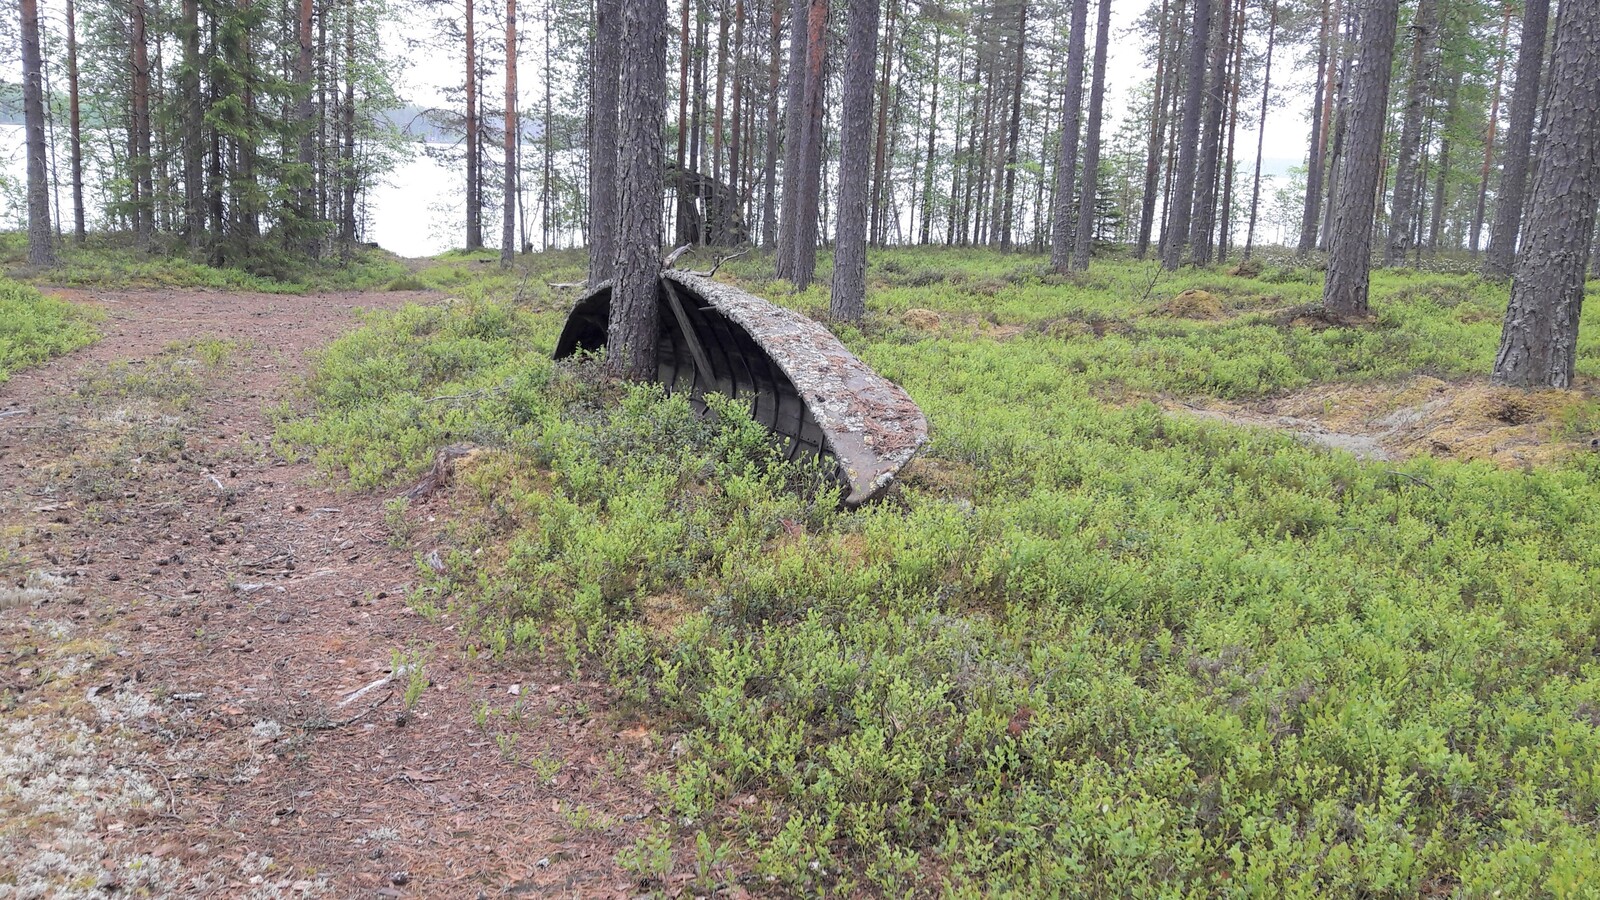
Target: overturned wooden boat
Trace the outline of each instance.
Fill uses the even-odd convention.
[[[731,286],[691,274],[668,270],[661,278],[657,380],[671,393],[687,393],[692,403],[704,410],[703,396],[711,392],[749,401],[753,417],[780,438],[780,453],[789,460],[815,458],[834,463],[846,489],[845,504],[853,507],[881,494],[927,439],[927,419],[903,389],[874,372],[819,323]],[[607,282],[580,299],[567,320],[554,353],[556,359],[605,347],[612,288]]]

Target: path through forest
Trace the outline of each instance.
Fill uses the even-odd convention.
[[[272,448],[269,412],[308,368],[307,352],[354,325],[357,307],[394,307],[416,295],[389,293],[296,296],[157,291],[63,293],[105,308],[102,342],[0,386],[0,612],[0,896],[92,896],[133,893],[250,896],[627,896],[638,892],[614,856],[645,833],[653,816],[642,777],[660,764],[659,740],[617,723],[599,686],[542,663],[474,660],[448,617],[433,623],[409,610],[404,597],[430,536],[426,506],[414,546],[392,546],[381,495],[345,495],[320,484],[311,465],[285,462]]]

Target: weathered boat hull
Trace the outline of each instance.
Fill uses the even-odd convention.
[[[925,416],[903,389],[872,371],[820,324],[726,284],[670,270],[661,281],[657,380],[672,393],[685,393],[701,407],[703,394],[714,393],[748,401],[754,418],[773,431],[781,441],[780,452],[790,460],[817,458],[834,463],[846,488],[845,505],[856,506],[880,494],[928,438]],[[582,297],[570,315],[553,353],[556,359],[605,347],[611,295],[609,283]]]

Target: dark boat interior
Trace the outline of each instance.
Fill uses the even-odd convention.
[[[704,394],[717,393],[749,403],[754,419],[769,428],[779,439],[779,453],[789,460],[819,459],[836,463],[835,456],[815,418],[788,376],[773,358],[743,327],[725,316],[687,286],[663,278],[658,289],[659,316],[657,380],[671,393],[685,393],[698,410],[705,411]],[[553,358],[562,359],[579,352],[596,352],[606,346],[611,294],[609,284],[585,296],[571,313],[558,341]]]

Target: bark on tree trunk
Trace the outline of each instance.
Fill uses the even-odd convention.
[[[802,108],[805,91],[806,34],[811,0],[792,0],[787,74],[783,149],[784,154],[777,250],[775,254],[775,275],[779,278],[792,278],[795,270],[795,211],[799,198],[803,152],[802,141],[804,115]]]
[[[780,86],[780,57],[783,10],[782,0],[772,0],[769,45],[768,90],[766,100],[766,130],[763,180],[762,247],[772,248],[778,243],[777,198],[777,160],[780,141],[778,93]]]
[[[1162,0],[1158,30],[1156,71],[1154,80],[1151,113],[1151,126],[1146,152],[1140,219],[1135,256],[1142,261],[1148,253],[1152,234],[1159,176],[1162,138],[1166,127],[1166,85],[1168,61],[1169,0]]]
[[[132,129],[130,169],[133,177],[134,223],[136,242],[141,249],[148,249],[153,236],[154,210],[153,172],[150,149],[151,129],[149,108],[150,86],[150,70],[146,32],[147,9],[145,0],[132,0],[131,62],[132,68]]]
[[[343,135],[341,160],[342,214],[341,234],[347,255],[357,239],[357,219],[356,204],[358,181],[355,154],[356,135],[355,128],[356,40],[356,5],[354,0],[345,0],[345,54],[344,65],[345,89],[342,127]]]
[[[1254,172],[1252,194],[1246,243],[1242,255],[1244,262],[1250,260],[1254,246],[1254,239],[1258,217],[1266,120],[1268,111],[1271,85],[1272,66],[1276,32],[1278,0],[1272,0],[1269,13],[1269,25],[1263,79],[1262,97],[1258,125],[1258,144]],[[1318,123],[1313,123],[1314,134]]]
[[[588,276],[588,282],[592,287],[610,279],[616,261],[618,132],[619,126],[618,96],[621,59],[621,21],[623,0],[598,0],[593,57],[596,69],[591,76],[591,115],[589,199],[591,216]]]
[[[83,194],[83,178],[80,106],[75,1],[68,0],[66,9],[68,50],[69,126],[70,131],[72,191],[74,223],[74,241],[81,245],[86,241],[85,212]]]
[[[516,247],[515,221],[517,188],[516,143],[519,128],[517,113],[517,53],[516,30],[516,0],[507,0],[506,13],[506,65],[504,131],[504,186],[502,236],[500,263],[502,268],[509,268],[513,263]]]
[[[1073,0],[1067,67],[1067,82],[1065,95],[1063,127],[1056,174],[1055,204],[1051,233],[1051,264],[1054,271],[1062,275],[1070,271],[1074,238],[1073,198],[1076,175],[1083,88],[1083,71],[1086,52],[1087,0]],[[1210,0],[1197,0],[1203,4]]]
[[[202,97],[200,89],[200,41],[197,0],[182,0],[183,23],[182,30],[184,67],[181,78],[184,124],[183,162],[187,238],[191,252],[197,255],[202,251],[205,237],[205,204],[203,172],[204,148],[202,126]]]
[[[1010,251],[1012,247],[1012,231],[1014,208],[1016,170],[1020,137],[1023,93],[1027,59],[1026,50],[1027,2],[1018,2],[1019,15],[1015,67],[1013,75],[1013,92],[1009,126],[1008,149],[1006,154],[1000,235],[1000,247],[1002,251]],[[1091,113],[1091,130],[1096,127],[1093,113]],[[1103,6],[1108,0],[1100,0]]]
[[[711,151],[711,172],[713,181],[723,183],[723,155],[725,143],[725,124],[727,77],[727,59],[729,32],[729,18],[726,14],[726,0],[718,12],[718,38],[715,77],[715,93],[711,127],[712,134]]]
[[[1503,13],[1499,44],[1499,51],[1496,57],[1496,74],[1492,93],[1491,108],[1484,143],[1484,159],[1480,172],[1477,199],[1469,237],[1469,251],[1475,257],[1479,253],[1486,210],[1487,189],[1494,159],[1494,148],[1501,104],[1507,41],[1512,10],[1508,2]]]
[[[869,216],[869,240],[875,244],[883,243],[885,230],[883,226],[887,137],[890,112],[890,81],[893,59],[893,38],[897,7],[895,0],[887,0],[888,12],[886,31],[887,44],[882,55],[881,77],[878,88],[878,104],[876,122],[876,134],[872,158],[872,174]]]
[[[932,93],[928,121],[926,154],[927,162],[923,172],[921,221],[920,226],[920,244],[927,245],[930,241],[933,222],[933,197],[937,147],[936,142],[938,122],[941,51],[943,29],[936,25],[935,30],[932,63]]]
[[[1086,272],[1089,267],[1094,237],[1097,187],[1101,138],[1101,125],[1106,64],[1107,60],[1111,9],[1110,0],[1098,0],[1099,7],[1084,155],[1082,184],[1074,250],[1070,268]]]
[[[818,206],[820,191],[823,126],[823,99],[829,0],[806,0],[796,3],[792,42],[797,49],[791,56],[791,112],[789,130],[795,141],[788,157],[794,166],[786,165],[784,175],[786,202],[783,211],[784,243],[787,254],[780,254],[778,277],[788,279],[797,290],[804,290],[815,277]]]
[[[45,119],[43,100],[42,61],[37,0],[20,0],[24,106],[26,136],[27,174],[28,257],[30,265],[41,267],[54,265],[56,260],[52,240],[48,181],[46,176]]]
[[[661,201],[664,188],[663,133],[665,123],[667,0],[629,0],[622,4],[622,58],[627,60],[620,77],[621,137],[618,250],[608,328],[607,366],[614,375],[634,380],[648,380],[655,375],[659,321],[658,302],[662,242]]]
[[[1209,35],[1209,62],[1205,77],[1205,99],[1189,239],[1193,262],[1202,266],[1211,264],[1214,249],[1213,238],[1216,221],[1217,201],[1217,179],[1220,166],[1221,130],[1225,99],[1225,69],[1231,32],[1231,3],[1224,0]]]
[[[839,321],[856,322],[865,315],[866,246],[868,238],[869,164],[871,157],[869,138],[872,123],[874,75],[878,36],[878,0],[849,0],[843,76],[843,105],[840,123],[840,144],[838,189],[837,230],[829,314]]]
[[[299,53],[295,70],[295,83],[299,94],[295,118],[299,132],[298,161],[300,172],[296,194],[301,227],[305,229],[303,252],[314,258],[320,254],[321,239],[311,224],[316,219],[314,184],[315,149],[313,119],[313,35],[314,7],[313,0],[300,0],[299,21]]]
[[[1394,193],[1384,260],[1386,266],[1403,265],[1412,246],[1412,231],[1419,183],[1424,176],[1418,169],[1418,157],[1422,149],[1422,133],[1425,93],[1433,78],[1434,48],[1437,36],[1438,0],[1420,0],[1412,28],[1412,51],[1396,168]]]
[[[1246,0],[1239,0],[1233,15],[1234,23],[1231,40],[1232,50],[1228,80],[1229,107],[1226,115],[1227,135],[1220,168],[1222,203],[1217,235],[1216,258],[1219,263],[1226,264],[1232,245],[1235,206],[1234,199],[1237,169],[1236,142],[1239,118],[1238,109],[1242,96],[1242,78],[1244,39],[1246,20]]]
[[[1537,117],[1550,0],[1527,0],[1524,17],[1504,150],[1502,176],[1497,194],[1495,215],[1485,262],[1485,275],[1494,278],[1508,278],[1513,271],[1527,185],[1528,165]]]
[[[1169,271],[1176,270],[1181,264],[1189,233],[1194,196],[1200,124],[1203,103],[1208,42],[1211,32],[1211,0],[1195,0],[1193,27],[1190,36],[1182,123],[1177,136],[1179,147],[1171,205],[1163,238],[1163,267]]]
[[[1492,379],[1495,383],[1523,387],[1567,388],[1573,384],[1585,275],[1600,194],[1600,0],[1562,0],[1551,69],[1549,96],[1544,109],[1545,134],[1542,152],[1529,207],[1525,247],[1519,258]]]
[[[1452,131],[1458,115],[1462,74],[1459,70],[1452,74],[1444,120],[1441,130],[1440,150],[1434,192],[1431,224],[1428,232],[1427,249],[1430,256],[1436,255],[1445,226],[1445,217],[1449,179],[1452,168]]]
[[[1369,0],[1362,12],[1359,35],[1358,64],[1350,79],[1347,133],[1338,194],[1335,201],[1328,267],[1323,300],[1328,315],[1353,319],[1369,315],[1368,293],[1376,195],[1379,182],[1390,78],[1398,18],[1399,0]]]
[[[744,0],[735,0],[733,49],[732,54],[733,66],[730,103],[731,121],[727,141],[729,162],[728,185],[736,210],[744,220],[750,221],[744,214],[740,190],[743,163],[741,155],[743,118],[742,111],[744,77],[739,64],[744,41]]]
[[[465,95],[466,115],[465,119],[466,195],[466,250],[471,251],[483,247],[481,219],[481,185],[479,157],[476,44],[475,23],[475,0],[465,0],[465,20],[466,70]]]
[[[1333,40],[1339,26],[1338,3],[1333,4],[1331,15],[1329,3],[1324,0],[1322,10],[1322,29],[1317,62],[1317,92],[1312,99],[1311,145],[1308,160],[1307,184],[1297,253],[1303,256],[1315,249],[1318,242],[1324,174],[1327,167],[1326,157],[1328,119],[1331,115],[1331,101],[1336,63],[1333,57]]]

